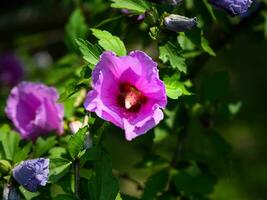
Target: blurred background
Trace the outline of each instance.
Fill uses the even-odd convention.
[[[229,100],[228,109],[235,114],[231,117],[217,117],[217,114],[211,116],[212,120],[203,119],[203,123],[214,127],[229,145],[229,153],[226,160],[212,160],[223,168],[219,173],[219,178],[211,197],[216,200],[267,200],[267,159],[266,155],[267,149],[267,109],[265,105],[267,101],[267,88],[266,79],[267,71],[266,56],[267,50],[266,33],[266,11],[262,10],[233,32],[230,32],[227,28],[223,29],[228,34],[221,44],[211,45],[215,50],[217,56],[195,61],[191,69],[196,69],[197,73],[191,79],[194,85],[193,90],[194,96],[183,98],[179,101],[195,101],[204,102],[203,98],[208,99],[212,102]],[[125,43],[128,50],[135,49],[142,49],[157,60],[158,53],[155,44],[151,40],[146,32],[147,28],[142,22],[138,22],[135,17],[130,17],[114,9],[110,9],[108,1],[100,0],[75,1],[69,0],[41,0],[37,1],[27,0],[1,0],[0,5],[0,119],[0,124],[8,122],[3,111],[10,89],[22,80],[38,81],[57,86],[61,92],[74,76],[78,75],[82,64],[81,57],[73,45],[72,37],[84,37],[92,41],[96,40],[88,32],[89,28],[95,27],[108,30],[122,39]],[[147,152],[157,152],[167,159],[175,146],[172,142],[154,144],[152,151],[150,147],[151,140],[150,136],[162,132],[161,125],[152,133],[137,139],[130,143],[124,140],[123,132],[115,127],[111,128],[105,136],[104,144],[112,158],[113,167],[117,170],[131,174],[140,183],[144,182],[154,169],[149,167],[145,169],[136,167],[136,164],[140,163]],[[134,196],[140,195],[140,191],[134,186],[137,184],[122,177],[120,181],[122,190]],[[207,34],[207,38],[216,41],[221,34],[216,29]],[[73,111],[68,104],[71,100],[65,103],[66,117],[72,117]],[[77,15],[71,18],[75,7],[81,7],[84,18]],[[201,131],[193,120],[188,131],[193,133]],[[172,104],[175,103],[171,101],[165,114],[171,117]],[[202,141],[195,138],[190,138],[189,146]],[[188,11],[182,11],[192,15],[197,15]],[[224,15],[218,11],[220,16]],[[109,21],[102,21],[109,18]]]

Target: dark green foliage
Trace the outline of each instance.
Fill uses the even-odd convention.
[[[88,186],[90,197],[91,200],[98,200],[115,199],[119,190],[119,186],[117,180],[112,175],[112,166],[110,160],[104,151],[102,151],[100,156],[98,160],[94,163],[94,168],[95,174],[90,180]]]

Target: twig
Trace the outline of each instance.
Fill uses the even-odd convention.
[[[79,163],[79,159],[75,159],[74,162],[74,166],[75,182],[75,195],[77,199],[80,199],[79,191],[80,185],[80,177],[79,166],[80,168]]]

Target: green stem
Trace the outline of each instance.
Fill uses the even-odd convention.
[[[77,199],[80,199],[79,191],[80,185],[80,177],[79,166],[80,168],[79,163],[79,159],[75,159],[74,162],[74,171],[75,185],[75,189],[74,187],[75,191],[75,195]]]

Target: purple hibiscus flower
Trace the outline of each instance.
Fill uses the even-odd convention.
[[[23,186],[26,189],[31,192],[33,192],[37,191],[37,187],[40,185],[41,186],[45,186],[48,180],[49,172],[49,159],[42,158],[38,158],[36,159],[35,159],[24,161],[20,164],[15,167],[12,172],[13,176],[17,182]]]
[[[216,7],[224,10],[230,14],[233,15],[237,15],[245,13],[251,5],[252,4],[252,0],[209,0],[210,3]]]
[[[63,120],[64,110],[62,105],[57,103],[59,97],[56,89],[39,83],[22,82],[12,89],[7,101],[7,105],[5,111],[8,117],[13,123],[24,139],[30,139],[35,140],[38,136],[46,134],[51,131],[57,131],[59,135],[63,133]]]
[[[18,83],[22,79],[23,75],[23,69],[22,65],[20,61],[16,56],[16,55],[12,53],[8,53],[6,54],[0,55],[0,83],[6,86],[12,87]]]
[[[117,57],[114,53],[106,51],[102,54],[98,63],[92,73],[92,89],[88,94],[84,104],[85,108],[89,111],[94,112],[100,117],[108,121],[125,130],[126,139],[131,140],[136,137],[145,133],[159,123],[163,118],[163,113],[161,108],[165,108],[167,101],[166,93],[164,83],[160,80],[156,63],[147,55],[143,52],[139,51],[133,51],[127,56]]]

